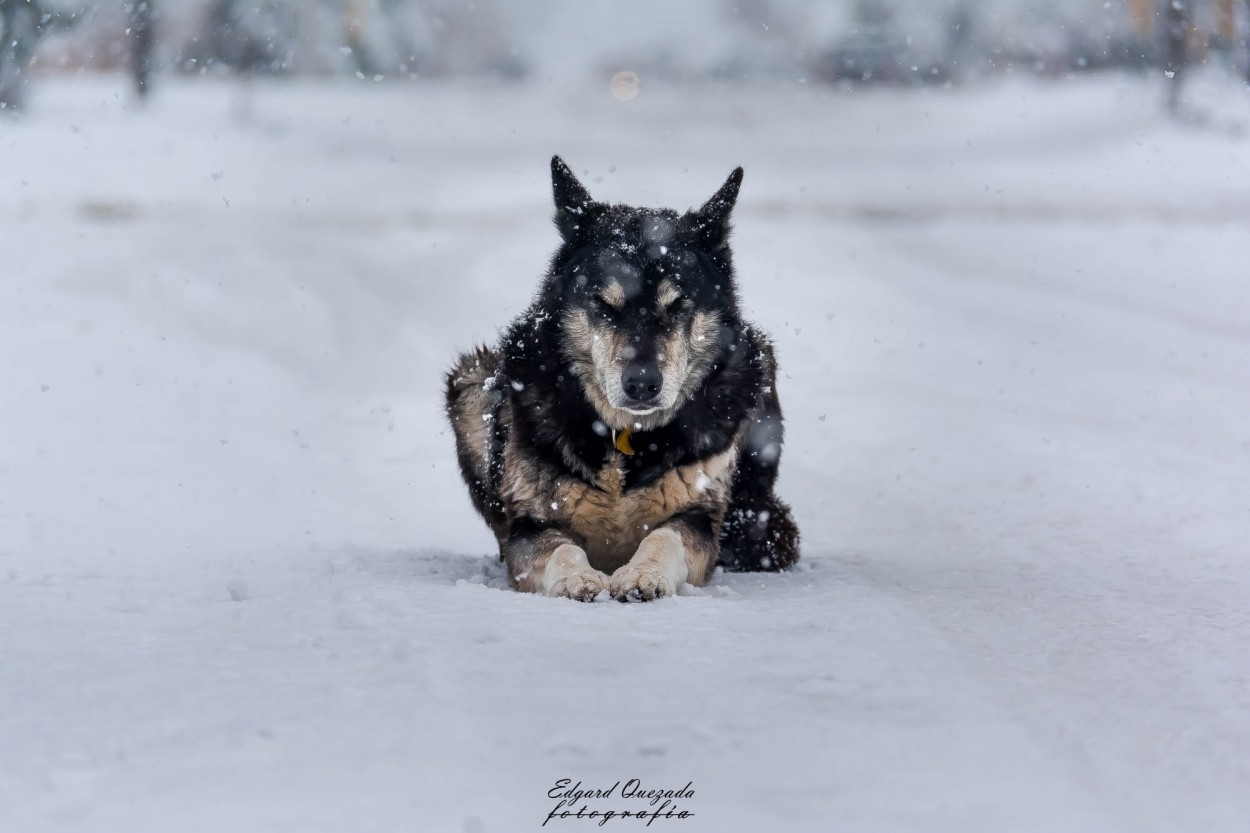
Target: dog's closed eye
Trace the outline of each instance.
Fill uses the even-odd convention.
[[[623,305],[614,303],[614,299],[598,295],[593,297],[593,303],[596,310],[608,316],[621,312]]]
[[[625,306],[625,293],[619,283],[613,282],[603,289],[601,293],[595,297],[596,303],[601,307],[605,308],[610,311],[619,311]]]
[[[693,308],[694,304],[690,299],[678,296],[661,309],[662,313],[668,316],[676,315],[687,312]]]
[[[674,284],[666,280],[660,284],[657,294],[657,302],[661,311],[668,311],[672,309],[676,303],[682,299],[682,293]]]

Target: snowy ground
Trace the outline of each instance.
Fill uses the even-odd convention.
[[[624,105],[597,89],[168,84],[147,112],[129,108],[120,79],[42,82],[27,120],[0,124],[0,831],[515,831],[539,829],[560,777],[602,788],[633,777],[654,788],[693,784],[692,819],[655,821],[651,830],[1238,831],[1250,812],[1250,235],[1250,93],[1212,80],[1194,91],[1219,104],[1202,125],[1177,125],[1158,114],[1160,92],[1137,80],[1005,84],[970,92],[783,92],[720,87],[649,92]],[[783,576],[718,576],[707,589],[651,605],[581,605],[506,592],[486,531],[469,508],[439,409],[440,374],[457,350],[492,336],[525,303],[552,247],[546,160],[561,152],[604,199],[686,207],[707,197],[736,163],[747,166],[736,240],[745,307],[778,341],[789,433],[781,483],[806,536],[802,568]],[[547,829],[593,829],[570,818]]]

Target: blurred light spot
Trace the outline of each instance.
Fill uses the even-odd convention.
[[[613,76],[610,83],[611,94],[618,100],[625,101],[634,99],[638,95],[640,82],[638,74],[629,70],[622,70]]]

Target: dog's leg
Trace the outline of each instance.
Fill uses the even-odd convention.
[[[609,577],[590,566],[585,551],[566,534],[556,529],[540,527],[521,519],[513,522],[512,531],[503,546],[503,558],[507,564],[510,580],[514,588],[521,591],[540,593],[550,597],[565,597],[581,601],[593,601],[598,594],[608,588]]]
[[[799,532],[788,505],[774,493],[783,440],[782,415],[775,387],[775,374],[770,370],[770,385],[759,414],[749,427],[732,488],[729,508],[720,531],[720,563],[728,571],[777,571],[789,568],[799,560]],[[771,350],[768,355],[771,368]]]
[[[609,588],[612,596],[619,600],[649,600],[675,594],[686,581],[699,586],[706,583],[717,561],[718,547],[715,525],[710,515],[699,510],[677,516],[646,536],[629,562],[617,569],[611,577]]]

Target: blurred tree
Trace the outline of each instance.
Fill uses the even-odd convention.
[[[202,68],[221,65],[243,73],[281,73],[290,70],[289,60],[299,35],[299,7],[277,0],[259,0],[243,5],[236,0],[212,0],[205,17],[205,33],[195,48],[187,49],[184,54]]]
[[[972,70],[972,66],[976,59],[977,44],[975,40],[978,20],[970,0],[960,0],[947,12],[945,22],[945,61],[951,76],[959,80],[967,80]]]
[[[1158,59],[1158,47],[1155,35],[1155,12],[1153,8],[1153,0],[1129,0],[1129,15],[1134,41],[1134,49],[1140,59],[1142,66],[1154,66]]]
[[[22,106],[26,81],[26,71],[44,22],[44,16],[37,0],[0,0],[0,109],[15,110]]]
[[[366,42],[369,10],[361,0],[350,0],[345,10],[344,27],[344,40],[360,77],[371,77],[381,73],[380,67],[372,60],[370,49]]]
[[[39,39],[47,31],[69,28],[78,23],[79,13],[44,9],[39,0],[0,0],[0,110],[18,110],[23,104],[27,82],[27,72]]]
[[[1236,0],[1218,0],[1215,36],[1212,41],[1212,46],[1225,54],[1231,66],[1244,75],[1247,83],[1250,83],[1250,0],[1245,0],[1245,20],[1247,25],[1238,26],[1238,12]]]
[[[131,71],[137,94],[141,99],[146,98],[150,91],[150,80],[155,33],[154,28],[154,4],[157,0],[138,0],[129,4],[129,36],[131,44]]]
[[[1235,38],[1235,13],[1234,0],[1217,0],[1217,13],[1216,32],[1218,37],[1227,44],[1231,44]]]
[[[1188,61],[1188,41],[1192,26],[1190,13],[1184,0],[1164,0],[1165,5],[1163,33],[1164,37],[1164,70],[1168,80],[1166,101],[1169,112],[1176,114],[1180,108],[1182,87]]]

